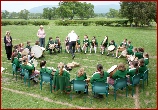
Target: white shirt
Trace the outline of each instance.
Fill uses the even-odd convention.
[[[72,32],[68,34],[69,42],[74,41],[76,41],[78,37],[76,33],[72,33]]]

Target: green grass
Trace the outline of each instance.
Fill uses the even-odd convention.
[[[58,63],[61,62],[68,63],[72,62],[71,55],[64,52],[64,40],[65,38],[71,30],[75,30],[75,31],[80,37],[81,42],[84,35],[88,35],[90,40],[95,35],[100,45],[105,35],[109,35],[109,41],[114,39],[118,46],[122,42],[124,38],[131,40],[134,47],[143,47],[145,50],[145,52],[148,52],[150,56],[150,62],[148,66],[150,70],[149,71],[149,85],[145,87],[144,93],[140,87],[139,98],[139,104],[140,108],[156,108],[156,66],[156,31],[155,27],[136,28],[126,27],[117,27],[95,26],[54,26],[53,23],[49,25],[44,27],[46,34],[46,43],[49,37],[53,37],[54,40],[56,36],[59,36],[62,42],[63,52],[59,54],[55,55],[49,55],[48,52],[44,52],[45,58],[37,59],[39,63],[43,59],[47,61],[47,66],[56,68]],[[6,55],[5,53],[3,39],[2,40],[2,66],[7,69],[3,75],[2,73],[2,87],[8,88],[21,91],[28,93],[38,94],[42,97],[47,97],[55,101],[66,102],[76,106],[96,108],[135,108],[135,100],[131,96],[131,87],[129,87],[129,95],[126,99],[125,95],[125,91],[118,91],[117,99],[118,100],[114,101],[113,90],[111,89],[107,100],[106,98],[102,100],[94,99],[92,104],[89,102],[92,96],[91,91],[91,84],[89,87],[90,91],[85,104],[84,100],[85,95],[78,95],[74,93],[73,94],[74,97],[72,101],[69,99],[69,95],[63,94],[59,92],[51,94],[49,90],[49,84],[44,84],[42,92],[40,89],[39,84],[34,86],[32,82],[30,88],[23,84],[19,77],[17,83],[12,77],[12,75],[4,74],[7,73],[11,74],[11,65],[10,61],[6,60]],[[80,63],[81,67],[84,67],[88,77],[90,78],[94,71],[96,71],[96,66],[99,62],[103,65],[105,72],[112,66],[117,64],[121,62],[126,63],[125,58],[115,59],[110,56],[106,56],[107,53],[100,55],[99,48],[97,54],[92,53],[92,54],[77,53],[74,61]],[[4,90],[2,88],[2,108],[28,108],[27,104],[25,100],[20,100],[21,104],[17,105],[14,100],[17,100],[17,95],[22,99],[26,99],[27,101],[31,100],[34,105],[29,108],[73,108],[71,107],[66,107],[62,105],[55,104],[41,100],[41,105],[35,103],[38,99],[32,97],[14,93],[10,93],[10,91]],[[35,41],[39,39],[36,36],[37,31],[39,28],[39,26],[16,26],[12,25],[10,26],[2,26],[2,38],[7,30],[9,30],[13,39],[13,45],[21,43],[25,43],[25,47],[28,40],[31,41],[31,45],[34,45]],[[77,67],[70,71],[71,79],[75,78],[75,74],[80,67]],[[37,67],[38,71],[40,69],[39,64]],[[13,96],[11,100],[9,96]],[[8,91],[10,94],[7,96]],[[46,102],[48,105],[44,105]],[[106,99],[107,105],[105,102]]]

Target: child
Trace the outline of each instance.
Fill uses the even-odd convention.
[[[77,75],[76,76],[76,80],[83,80],[87,79],[86,72],[85,74],[84,68],[80,68],[78,71]]]
[[[109,56],[109,53],[112,52],[112,57],[114,57],[114,52],[115,48],[116,48],[115,41],[113,40],[111,40],[109,44],[110,47],[111,45],[115,46],[115,47],[111,52],[109,49],[108,52],[107,56]]]
[[[107,48],[108,42],[108,36],[104,36],[106,37],[104,39],[101,43],[100,51],[103,56],[103,52],[105,51],[105,48]]]
[[[28,46],[24,47],[29,49],[30,52],[31,50],[31,48],[30,43],[31,42],[27,41],[27,45]]]
[[[66,37],[65,42],[65,48],[67,53],[69,53],[69,41],[68,37]]]
[[[146,67],[149,63],[149,55],[150,54],[146,53],[144,55],[143,53],[144,60]]]
[[[137,61],[133,61],[130,66],[127,70],[128,71],[127,75],[129,75],[129,81],[127,82],[132,83],[132,77],[136,74],[138,74],[138,62]]]
[[[51,55],[53,50],[55,54],[56,53],[55,46],[54,42],[52,37],[49,37],[49,40],[46,46],[46,50],[49,50],[49,52]]]
[[[88,49],[89,44],[89,40],[87,35],[84,36],[84,37],[82,50],[86,51],[83,53],[87,54],[86,53]]]
[[[98,44],[97,40],[95,36],[93,36],[92,41],[89,43],[91,44],[90,47],[90,54],[92,50],[93,48],[96,54]]]
[[[144,62],[144,59],[143,58],[139,60],[138,62],[139,68],[139,72],[141,77],[141,79],[144,73],[147,69],[147,68]]]
[[[110,74],[105,71],[103,71],[103,66],[100,64],[97,65],[97,70],[92,76],[90,80],[91,85],[92,84],[96,81],[97,82],[105,82],[103,83],[107,82],[107,78],[109,75]],[[94,97],[104,98],[103,97],[103,95],[94,94],[96,95]]]
[[[79,35],[76,42],[76,44],[75,51],[79,51],[77,52],[83,51],[81,49]]]

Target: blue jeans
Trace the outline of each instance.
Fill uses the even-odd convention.
[[[45,38],[39,38],[40,46],[45,48]]]

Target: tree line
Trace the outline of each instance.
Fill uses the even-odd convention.
[[[110,8],[108,13],[102,13],[98,14],[94,13],[94,5],[90,3],[83,2],[83,3],[75,1],[76,2],[72,1],[73,2],[59,2],[59,7],[45,8],[43,9],[43,13],[31,13],[27,10],[26,9],[22,10],[18,13],[14,12],[10,13],[6,10],[0,14],[2,14],[2,19],[9,18],[29,19],[50,19],[48,20],[55,19],[59,19],[59,18],[63,20],[66,19],[73,20],[71,19],[77,18],[82,19],[80,20],[87,19],[97,17],[118,18],[124,18],[129,20],[130,24],[134,23],[136,26],[141,25],[150,25],[151,20],[156,22],[156,16],[157,12],[156,7],[156,2],[141,2],[143,1],[137,2],[139,1],[133,2],[120,2],[120,10],[117,10]]]

